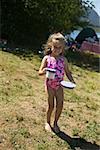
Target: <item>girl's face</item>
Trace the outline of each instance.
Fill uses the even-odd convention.
[[[58,41],[56,41],[52,43],[52,45],[51,49],[52,53],[54,56],[58,56],[62,53],[63,49],[63,47],[64,47],[62,43]]]

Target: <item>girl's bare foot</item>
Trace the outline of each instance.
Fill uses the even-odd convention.
[[[49,123],[45,123],[45,129],[47,132],[51,132],[52,131],[51,127]]]
[[[53,129],[55,133],[59,133],[60,131],[60,129],[58,125],[54,125]]]

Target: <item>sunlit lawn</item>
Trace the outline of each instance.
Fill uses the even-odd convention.
[[[31,54],[28,56],[20,57],[11,53],[0,51],[0,150],[68,150],[80,148],[80,149],[84,148],[84,150],[95,150],[96,148],[99,150],[100,138],[100,80],[99,67],[98,56],[91,55],[87,54],[86,61],[82,60],[82,55],[80,61],[76,60],[81,56],[71,53],[67,54],[69,62],[69,66],[72,72],[77,85],[75,89],[72,90],[64,89],[65,98],[64,99],[64,106],[63,111],[60,118],[59,123],[62,133],[63,134],[57,135],[53,133],[46,133],[44,129],[44,125],[46,118],[47,96],[44,90],[44,76],[39,78],[38,74],[38,70],[40,65],[41,59],[38,55]],[[66,76],[64,80],[68,80]],[[95,58],[94,61],[91,59]]]

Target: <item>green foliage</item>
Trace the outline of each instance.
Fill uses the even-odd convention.
[[[81,20],[80,22],[80,17],[85,15],[86,9],[84,8],[87,8],[86,3],[89,7],[90,6],[89,1],[71,0],[65,1],[67,0],[43,0],[45,1],[37,0],[13,0],[6,2],[2,2],[2,37],[7,38],[11,44],[24,45],[36,46],[38,44],[43,44],[43,43],[50,33],[57,31],[63,31],[61,32],[70,31],[80,26],[83,26],[84,24]]]

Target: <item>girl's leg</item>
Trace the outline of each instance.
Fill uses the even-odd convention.
[[[64,98],[63,89],[62,87],[59,87],[57,91],[56,89],[56,110],[55,114],[54,127],[55,132],[59,132],[60,131],[57,123],[61,114],[63,106],[63,102]]]
[[[48,100],[48,104],[47,117],[47,122],[45,126],[45,129],[49,131],[50,131],[50,128],[51,124],[50,126],[51,116],[52,112],[54,108],[54,100],[55,92],[52,88],[48,87],[47,86]]]
[[[55,92],[52,88],[48,87],[47,89],[48,95],[48,104],[47,117],[47,123],[51,124],[50,123],[51,115],[54,108],[54,98]]]

